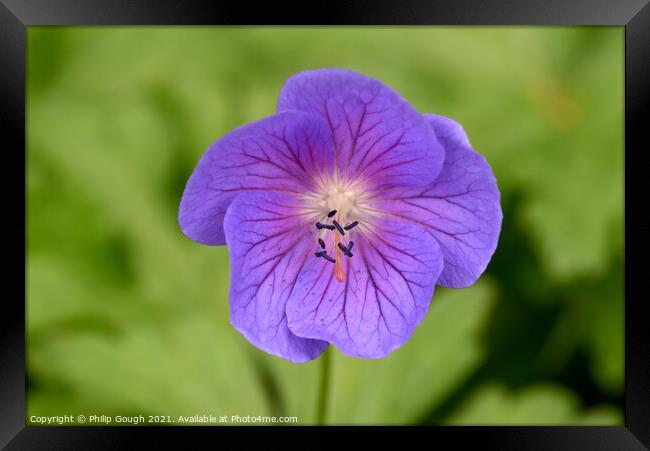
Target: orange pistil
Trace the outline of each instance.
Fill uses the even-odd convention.
[[[338,282],[342,282],[344,279],[344,274],[342,266],[340,251],[338,245],[340,242],[340,235],[338,231],[335,231],[334,245],[335,251],[335,259],[336,261],[334,267],[334,274]]]
[[[344,274],[342,264],[341,253],[339,248],[340,238],[341,236],[338,230],[334,230],[334,241],[335,259],[336,261],[334,267],[334,275],[338,282],[343,282],[344,278]],[[338,214],[337,217],[338,220]]]

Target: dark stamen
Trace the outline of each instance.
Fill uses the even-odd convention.
[[[359,224],[358,221],[354,221],[353,223],[349,224],[344,227],[345,230],[349,230],[358,225]]]
[[[316,223],[316,228],[320,230],[320,229],[324,229],[333,230],[336,228],[334,226],[326,224],[323,224],[319,222]]]
[[[319,244],[323,250],[324,248],[325,250],[325,244],[323,240],[319,238],[318,240]]]
[[[351,251],[354,244],[353,240],[352,242],[351,240],[348,245],[348,250]]]
[[[338,246],[339,248],[346,256],[351,257],[354,255],[350,252],[349,248],[345,247],[342,243],[338,243]]]
[[[337,212],[337,210],[333,210],[329,212],[327,216],[329,217],[327,218],[330,218],[334,216]]]
[[[338,222],[335,220],[333,220],[333,223],[334,225],[341,235],[345,235],[345,232]]]
[[[337,261],[331,257],[328,254],[327,256],[327,251],[323,250],[323,251],[316,252],[315,255],[317,257],[322,257],[331,262],[334,263]]]

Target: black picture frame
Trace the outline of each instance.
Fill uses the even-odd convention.
[[[450,440],[461,448],[468,446],[505,450],[642,450],[650,446],[650,334],[646,326],[645,261],[650,249],[650,215],[646,209],[647,179],[644,175],[643,155],[649,151],[644,135],[650,107],[650,7],[647,0],[545,0],[492,0],[488,1],[466,0],[407,1],[373,0],[352,2],[332,1],[318,5],[311,3],[303,8],[273,3],[251,5],[202,1],[66,0],[0,0],[0,126],[5,170],[0,178],[4,196],[0,227],[5,268],[2,272],[3,296],[0,333],[0,445],[13,450],[40,449],[129,449],[137,441],[170,443],[173,439],[183,443],[197,438],[210,440],[213,446],[226,435],[260,432],[276,437],[299,433],[312,442],[333,429],[255,427],[251,428],[143,427],[61,427],[25,426],[25,260],[26,256],[25,211],[25,79],[26,25],[208,25],[240,24],[387,25],[400,24],[435,25],[623,25],[625,29],[625,426],[616,427],[408,427],[409,443],[419,439],[435,444]],[[403,428],[365,428],[358,428],[379,442],[386,434]],[[289,443],[300,444],[294,436]]]

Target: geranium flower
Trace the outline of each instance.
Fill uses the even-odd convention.
[[[470,286],[483,273],[496,247],[502,219],[500,197],[495,178],[486,160],[473,150],[460,124],[438,115],[421,115],[397,93],[377,80],[349,70],[323,69],[299,73],[289,78],[279,94],[277,114],[236,129],[209,146],[187,183],[180,205],[179,225],[188,238],[206,245],[228,245],[231,264],[230,311],[232,325],[256,347],[293,362],[304,362],[318,357],[331,343],[346,355],[365,358],[382,358],[405,343],[426,314],[436,285],[458,288]]]

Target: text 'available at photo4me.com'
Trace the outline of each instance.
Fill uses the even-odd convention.
[[[93,414],[87,415],[66,415],[44,416],[33,415],[29,417],[29,424],[34,425],[77,425],[81,424],[92,425],[162,425],[166,424],[175,425],[199,425],[204,424],[208,425],[223,424],[280,424],[284,423],[293,424],[298,423],[298,417],[294,416],[235,415],[217,415],[207,414],[185,415],[118,415],[114,416]]]

